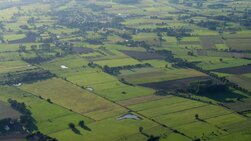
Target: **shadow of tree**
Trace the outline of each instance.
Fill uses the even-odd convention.
[[[234,92],[234,91],[228,90],[229,91],[219,92],[212,93],[214,92],[207,93],[207,92],[196,94],[196,95],[200,96],[204,96],[217,101],[222,102],[232,102],[233,99],[244,100],[242,99],[248,98],[248,97],[239,93]]]
[[[83,125],[79,127],[83,128],[84,130],[91,131],[92,131],[91,128],[87,127],[89,126]]]
[[[81,135],[81,132],[76,128],[71,128],[72,131],[76,134]]]

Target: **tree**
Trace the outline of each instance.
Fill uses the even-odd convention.
[[[160,139],[160,137],[159,136],[155,136],[151,135],[147,141],[159,141]]]
[[[73,123],[69,123],[69,127],[72,129],[75,129],[75,125]]]
[[[47,102],[52,103],[54,103],[50,100],[52,99],[47,99]]]
[[[37,45],[31,45],[31,50],[35,51],[38,47]]]
[[[85,126],[85,122],[82,120],[80,121],[79,122],[79,126],[83,128]]]
[[[26,50],[26,46],[22,45],[19,45],[19,51],[25,51]]]
[[[139,127],[139,132],[142,133],[143,131],[143,127]]]
[[[195,119],[199,119],[199,115],[197,114],[195,114]]]

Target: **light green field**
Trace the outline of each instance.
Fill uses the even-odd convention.
[[[42,96],[46,99],[51,99],[51,101],[59,105],[72,110],[75,112],[87,115],[88,113],[94,115],[89,117],[95,119],[100,119],[114,115],[117,115],[122,113],[126,111],[125,109],[105,100],[105,99],[99,97],[80,88],[75,86],[72,84],[62,80],[60,79],[54,78],[49,80],[37,82],[38,83],[28,84],[22,85],[21,89],[34,94],[38,96]],[[98,111],[102,111],[102,112],[101,116],[93,114],[93,113],[100,112]],[[93,103],[99,103],[94,105],[93,104]]]
[[[23,70],[35,68],[32,66],[27,66],[30,65],[25,62],[21,61],[6,61],[4,62],[0,62],[0,73],[4,73],[13,72],[19,70]]]
[[[186,99],[177,97],[171,97],[167,98],[154,101],[132,105],[128,106],[132,109],[139,112],[139,113],[151,118],[157,121],[172,127],[180,131],[193,138],[199,137],[202,138],[208,138],[212,139],[216,136],[211,133],[213,132],[218,135],[228,135],[227,131],[221,129],[225,129],[229,130],[234,129],[238,129],[242,127],[242,125],[238,126],[237,124],[235,128],[232,127],[235,123],[240,123],[244,122],[249,125],[248,119],[234,113],[227,109],[218,106],[205,104],[205,103],[198,102]],[[207,122],[198,121],[195,117],[196,114],[198,114],[200,119],[204,120]],[[243,128],[247,129],[247,125]],[[193,126],[194,130],[190,130]],[[226,119],[220,119],[224,117]],[[236,131],[240,132],[241,130]]]
[[[7,41],[9,41],[21,39],[25,37],[25,34],[12,34],[10,35],[3,36],[5,37],[3,38]]]
[[[139,141],[143,141],[147,138],[140,134],[138,129],[139,127],[143,127],[145,131],[150,133],[148,134],[152,134],[151,130],[155,128],[157,126],[156,123],[151,122],[151,121],[144,118],[141,120],[134,120],[130,119],[120,120],[116,120],[116,117],[112,117],[101,121],[89,124],[88,123],[88,127],[93,130],[89,132],[79,128],[81,135],[76,135],[72,136],[68,133],[73,132],[70,130],[66,130],[59,132],[51,134],[49,135],[55,137],[63,141],[67,141],[72,139],[73,137],[77,140],[86,140],[93,141],[98,140],[107,141],[114,140],[118,140],[122,141],[123,140],[127,140],[128,135],[130,137],[129,140],[133,140],[137,139]],[[169,137],[170,140],[173,139],[179,138],[185,140],[186,138],[180,135],[170,133],[170,130],[166,129],[164,129],[165,130],[164,132],[168,135],[172,134],[173,135]],[[114,127],[108,130],[107,129],[108,125]],[[135,137],[132,136],[136,134],[139,134]],[[154,134],[158,135],[161,133],[156,133]]]
[[[171,80],[181,79],[185,78],[201,76],[205,76],[206,75],[202,73],[191,69],[176,69],[172,68],[174,69],[163,70],[165,71],[155,70],[150,72],[138,73],[137,72],[132,74],[126,75],[127,74],[118,76],[121,78],[123,78],[129,82],[133,83],[134,84],[139,84],[146,83],[157,82]]]
[[[0,97],[5,101],[6,101],[10,98],[18,101],[19,102],[25,102],[28,108],[31,110],[33,118],[36,120],[37,126],[40,131],[46,134],[59,131],[68,129],[68,125],[71,121],[72,122],[76,124],[81,120],[83,120],[87,123],[89,123],[93,121],[91,119],[77,113],[75,113],[67,109],[62,107],[55,104],[52,104],[33,95],[20,90],[13,87],[1,86],[0,88],[1,90],[0,94],[1,93]]]
[[[120,59],[116,59],[108,60],[95,61],[95,63],[100,64],[98,65],[104,66],[106,65],[110,67],[122,66],[131,65],[140,64],[140,62],[134,59],[130,58],[124,58]]]

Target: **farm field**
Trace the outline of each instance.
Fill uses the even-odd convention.
[[[117,115],[122,113],[126,111],[126,109],[125,109],[105,100],[105,99],[99,97],[92,94],[87,91],[83,90],[82,89],[60,79],[54,78],[53,79],[39,82],[32,84],[28,84],[21,86],[21,89],[28,92],[32,93],[38,96],[44,97],[45,99],[49,99],[53,102],[66,108],[78,113],[88,115],[92,118],[96,120],[102,119],[113,115]],[[88,105],[92,104],[90,103],[96,103],[96,104],[90,107]],[[60,89],[61,91],[58,90]]]
[[[116,141],[251,141],[251,9],[251,2],[247,0],[148,0],[93,0],[89,1],[73,0],[0,0],[0,141]]]

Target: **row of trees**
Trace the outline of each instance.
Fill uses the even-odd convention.
[[[49,79],[55,76],[55,75],[51,73],[47,70],[37,69],[30,69],[32,70],[19,71],[8,73],[3,76],[3,79],[0,80],[0,84],[5,85],[11,85],[23,82],[32,82],[40,80]]]
[[[31,111],[28,109],[27,108],[24,102],[22,102],[20,103],[15,100],[9,99],[8,100],[8,101],[13,109],[14,109],[25,115],[31,115]]]
[[[191,83],[189,87],[186,89],[190,92],[195,94],[208,93],[215,93],[222,92],[222,93],[227,91],[229,90],[228,88],[225,84],[213,82],[213,80],[208,80],[206,81],[202,81]]]
[[[120,74],[120,71],[123,70],[129,70],[139,68],[152,67],[151,64],[147,63],[143,64],[129,65],[124,66],[110,67],[106,65],[103,67],[103,71],[107,73],[112,75],[116,75]]]

